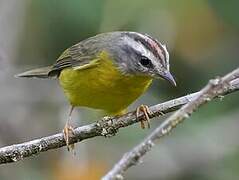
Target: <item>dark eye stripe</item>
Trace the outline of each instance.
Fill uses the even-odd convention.
[[[161,61],[162,60],[161,62],[165,67],[167,63],[166,60],[166,54],[165,50],[162,46],[157,40],[146,34],[144,35],[146,36],[154,43],[152,44],[156,44],[157,47],[154,46],[153,48],[156,49],[158,56],[155,57],[160,57]]]
[[[158,58],[161,64],[166,67],[167,66],[166,57],[166,53],[164,49],[160,43],[156,40],[151,37],[152,36],[146,35],[145,35],[148,39],[142,37],[136,34],[132,33],[127,33],[128,36],[138,42],[139,42],[146,48],[151,52],[152,52],[154,56]]]
[[[158,47],[159,47],[162,53],[163,58],[162,56],[163,60],[163,64],[165,67],[167,63],[166,60],[166,54],[165,50],[160,43],[158,43]]]

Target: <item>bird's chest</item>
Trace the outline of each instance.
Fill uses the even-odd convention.
[[[66,95],[72,105],[79,106],[85,106],[98,109],[102,109],[112,113],[116,113],[126,108],[135,100],[147,89],[151,82],[151,78],[139,76],[128,76],[124,75],[120,72],[116,68],[103,65],[101,66],[78,71],[71,69],[66,69],[62,71],[60,78],[60,83],[63,88]]]

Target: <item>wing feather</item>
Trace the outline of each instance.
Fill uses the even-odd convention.
[[[63,52],[57,60],[55,64],[53,64],[52,69],[49,73],[49,76],[57,75],[58,77],[60,73],[63,69],[71,67],[75,70],[82,70],[87,68],[91,68],[96,66],[99,64],[100,58],[97,57],[97,52],[93,50],[89,49],[88,49],[81,43],[77,43],[79,44],[74,45]]]

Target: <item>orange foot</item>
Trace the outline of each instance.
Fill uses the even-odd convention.
[[[147,123],[147,127],[150,128],[150,120],[149,116],[151,115],[151,111],[150,111],[148,106],[144,105],[139,105],[141,106],[137,107],[136,112],[136,118],[139,118],[140,114],[141,111],[144,115],[144,117],[141,121],[140,119],[141,127],[143,129],[145,129],[145,123],[144,125],[145,121]]]
[[[69,125],[68,120],[66,124],[65,125],[65,126],[63,130],[64,138],[66,142],[66,144],[68,151],[75,149],[74,148],[74,144],[71,144],[70,146],[69,142],[69,138],[74,135],[74,128],[73,130],[72,126]]]

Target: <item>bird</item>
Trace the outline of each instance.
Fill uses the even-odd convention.
[[[80,106],[103,110],[108,115],[121,115],[127,111],[127,107],[131,104],[141,95],[146,91],[154,79],[163,79],[169,81],[172,85],[176,86],[176,82],[170,71],[169,54],[165,45],[149,35],[141,33],[128,31],[116,31],[101,33],[81,41],[65,50],[59,57],[54,64],[48,66],[27,71],[16,75],[17,77],[38,78],[54,78],[58,80],[71,107],[69,113],[63,132],[67,147],[70,148],[69,141],[70,137],[73,133],[73,129],[70,124],[72,112],[74,108]],[[141,127],[146,128],[143,121],[147,122],[149,128],[149,119],[150,111],[147,105],[142,105],[136,108],[136,118],[142,111],[146,118],[141,121]]]

